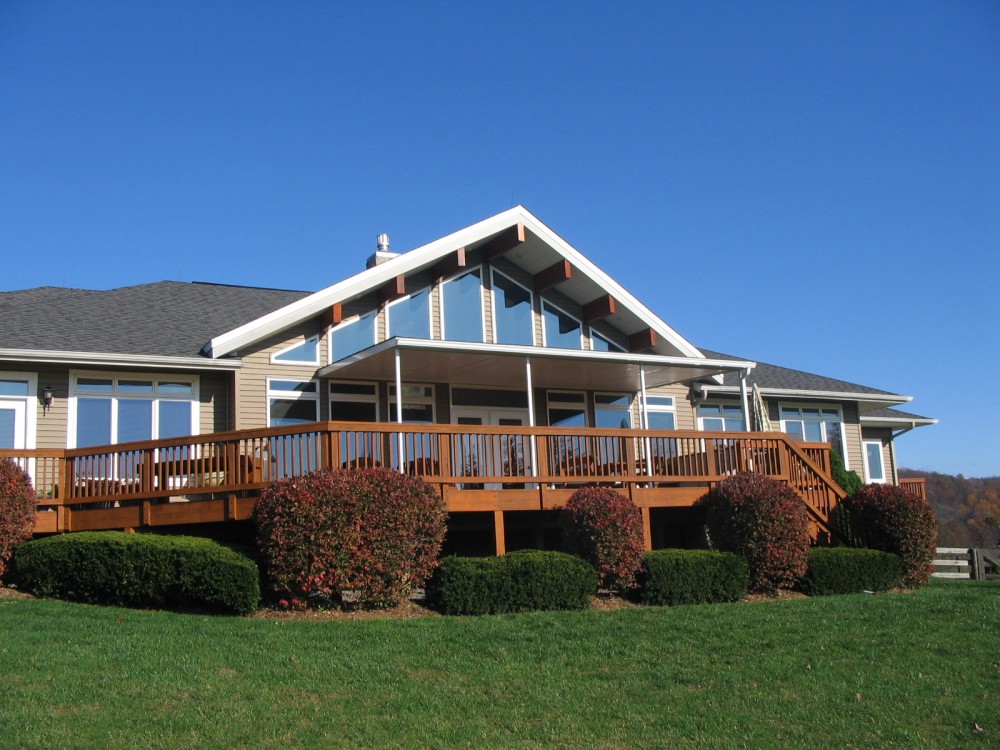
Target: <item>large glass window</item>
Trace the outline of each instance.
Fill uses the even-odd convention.
[[[631,418],[631,397],[624,394],[616,394],[596,393],[594,396],[595,426],[599,428],[628,428],[632,427]]]
[[[549,392],[547,400],[549,426],[558,427],[587,427],[585,394],[576,392]]]
[[[828,442],[844,457],[842,419],[841,413],[838,407],[804,406],[780,404],[780,410],[782,431],[798,440],[808,442]]]
[[[672,430],[676,429],[675,406],[674,396],[646,395],[646,410],[649,430]]]
[[[0,396],[25,396],[29,395],[29,384],[27,380],[13,379],[6,379],[0,379]]]
[[[276,363],[307,364],[314,365],[319,363],[319,343],[318,336],[313,336],[298,344],[293,345],[282,350],[272,355],[271,360]]]
[[[532,346],[534,343],[532,312],[532,297],[531,292],[507,277],[494,270],[492,275],[493,285],[493,307],[495,338],[496,343]]]
[[[484,336],[481,270],[477,269],[445,282],[441,285],[444,330],[443,335],[446,340],[455,341],[484,342]]]
[[[743,415],[742,406],[735,404],[704,403],[698,406],[698,416],[701,429],[707,431],[746,431],[746,425]]]
[[[402,421],[407,423],[434,424],[434,387],[430,385],[413,385],[405,384],[402,386],[403,394]],[[395,385],[389,385],[389,398],[390,420],[394,422],[397,421],[397,397]]]
[[[544,302],[542,308],[544,326],[545,346],[555,348],[582,349],[582,323],[548,302]]]
[[[390,304],[387,309],[387,315],[388,337],[396,337],[426,339],[430,339],[430,297],[429,290],[425,289]]]
[[[330,408],[331,420],[338,421],[376,422],[378,418],[376,385],[372,383],[359,383],[337,382],[330,382]]]
[[[369,312],[354,319],[340,324],[331,330],[329,335],[330,357],[331,362],[336,362],[371,346],[375,343],[375,312]]]
[[[275,427],[294,425],[318,421],[319,417],[319,395],[316,381],[305,381],[268,379],[268,403],[269,415],[268,426]]]
[[[624,352],[625,349],[611,341],[610,339],[602,335],[591,328],[590,330],[591,346],[592,350],[606,352]]]
[[[82,375],[71,378],[70,416],[76,427],[70,431],[70,440],[75,447],[83,447],[193,435],[198,431],[197,378],[180,376],[155,376],[151,377]]]

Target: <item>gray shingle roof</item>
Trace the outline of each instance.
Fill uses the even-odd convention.
[[[0,293],[0,348],[192,357],[198,356],[203,346],[219,332],[229,330],[306,296],[304,292],[185,282],[163,281],[154,283],[100,291],[53,287],[43,287]]]
[[[863,417],[868,418],[892,419],[907,420],[929,420],[932,418],[914,414],[893,408],[879,408],[870,410],[864,412]]]
[[[894,396],[894,393],[811,373],[759,362],[748,378],[748,385],[756,384],[761,389],[782,389],[804,391],[819,391],[835,393],[849,393]],[[724,354],[704,349],[699,349],[706,357],[724,359],[743,359]],[[724,385],[739,387],[739,376],[735,373],[727,373],[724,378]]]

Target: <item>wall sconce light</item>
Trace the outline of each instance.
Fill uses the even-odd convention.
[[[54,396],[53,390],[51,386],[46,386],[42,391],[41,397],[43,409],[43,415],[47,414],[52,405]]]

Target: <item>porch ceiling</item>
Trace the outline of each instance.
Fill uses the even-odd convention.
[[[399,350],[402,379],[407,382],[443,382],[467,385],[503,387],[523,387],[526,381],[525,362],[530,359],[532,383],[535,387],[637,392],[640,387],[640,369],[644,370],[647,389],[753,367],[753,362],[599,352],[521,346],[496,345],[410,339],[391,339],[321,369],[319,376],[358,380],[393,380],[395,376],[395,351]]]

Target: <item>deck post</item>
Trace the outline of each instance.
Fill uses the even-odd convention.
[[[528,420],[529,427],[535,427],[535,418],[531,362],[530,357],[525,359],[528,415]],[[529,438],[531,461],[531,476],[538,476],[538,461],[537,440],[536,436],[532,433]]]
[[[505,543],[505,535],[504,512],[501,510],[495,510],[494,515],[495,547],[497,557],[505,555],[506,550]]]
[[[644,506],[639,510],[641,510],[643,530],[643,540],[644,548],[647,552],[652,550],[651,516],[651,515],[649,506]]]
[[[740,389],[741,399],[745,428],[748,432],[754,428],[751,423],[747,386],[747,378],[749,375],[749,369],[740,369]]]
[[[401,372],[401,357],[399,348],[397,345],[394,350],[395,379],[396,391],[396,408],[397,424],[402,425],[403,421],[402,408],[403,410],[403,394]],[[398,459],[399,465],[398,469],[400,473],[405,473],[406,469],[403,456],[404,448],[404,438],[401,430],[397,432],[397,443]]]

